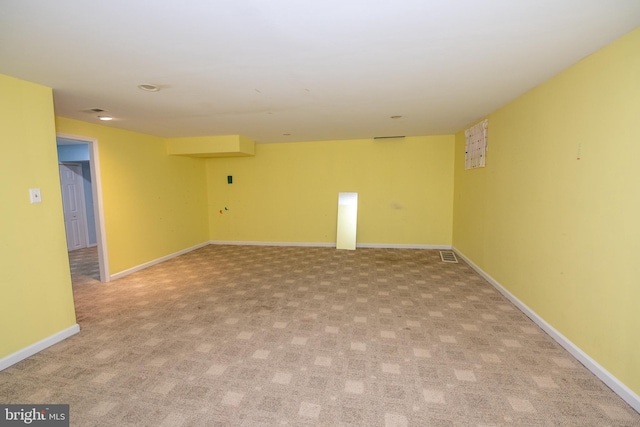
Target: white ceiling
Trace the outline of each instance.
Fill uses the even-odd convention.
[[[232,0],[121,0],[99,1],[75,0],[1,0],[0,5],[0,73],[53,87],[57,115],[97,123],[96,115],[82,110],[101,108],[116,119],[106,125],[165,137],[240,134],[265,142],[368,138],[376,136],[450,134],[458,131],[640,25],[640,0]],[[136,89],[142,83],[158,84],[162,91],[152,94]]]

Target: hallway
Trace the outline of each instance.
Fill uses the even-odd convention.
[[[69,258],[72,282],[74,286],[81,284],[96,282],[99,282],[100,278],[98,256],[97,246],[94,246],[72,251],[69,252]]]

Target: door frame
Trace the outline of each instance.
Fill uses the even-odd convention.
[[[66,141],[59,145],[88,144],[89,148],[89,156],[93,196],[94,213],[96,228],[96,239],[98,255],[100,278],[100,282],[109,282],[111,278],[109,271],[108,254],[104,216],[101,176],[98,145],[98,140],[94,138],[63,133],[56,133],[56,137],[71,141]]]
[[[89,233],[87,212],[85,195],[84,191],[84,187],[82,181],[84,177],[82,169],[82,164],[78,162],[70,162],[64,161],[59,163],[59,169],[61,165],[67,167],[72,166],[76,166],[80,168],[80,172],[78,175],[73,169],[69,168],[80,180],[81,185],[80,186],[78,193],[81,200],[80,207],[79,211],[84,225],[82,232],[84,233],[84,244],[83,248],[87,248],[91,246],[89,238]],[[64,207],[65,193],[63,188],[63,211]],[[66,219],[65,217],[65,228],[66,226]],[[69,241],[67,247],[69,248]],[[66,145],[65,143],[60,145]],[[62,181],[62,175],[61,178]]]

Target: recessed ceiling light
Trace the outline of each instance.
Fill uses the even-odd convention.
[[[160,87],[156,85],[152,84],[141,84],[137,86],[139,89],[150,92],[158,92],[160,89]]]
[[[98,116],[99,119],[103,121],[108,121],[113,120],[113,117],[107,116]]]

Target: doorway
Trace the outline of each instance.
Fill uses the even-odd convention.
[[[86,177],[82,183],[77,182],[75,189],[76,195],[80,190],[87,194],[87,201],[83,218],[69,218],[70,222],[80,219],[72,225],[71,232],[67,229],[68,250],[80,249],[81,252],[88,250],[79,248],[89,246],[89,251],[93,247],[93,253],[97,252],[97,258],[100,282],[106,282],[110,281],[104,220],[98,143],[97,139],[80,136],[57,133],[57,141],[59,162],[69,167],[69,163],[79,165],[80,169],[71,167],[71,173]],[[77,208],[81,208],[81,200],[79,196],[75,201]],[[87,232],[83,236],[81,226]],[[65,226],[67,227],[67,219],[65,214]],[[73,156],[69,156],[70,152],[74,152]],[[73,243],[68,243],[70,237]],[[81,190],[77,186],[85,187]],[[66,188],[62,187],[63,193]],[[66,168],[64,172],[69,173]],[[84,218],[84,225],[81,223]],[[72,191],[67,188],[67,192]],[[76,236],[72,235],[76,231]]]
[[[83,168],[81,163],[70,163],[64,162],[59,164],[59,171],[61,183],[63,209],[68,251],[84,249],[97,243],[90,239],[90,231],[88,226],[87,209],[84,189],[85,185],[85,181],[83,173]],[[91,235],[95,235],[95,226],[92,231]]]

